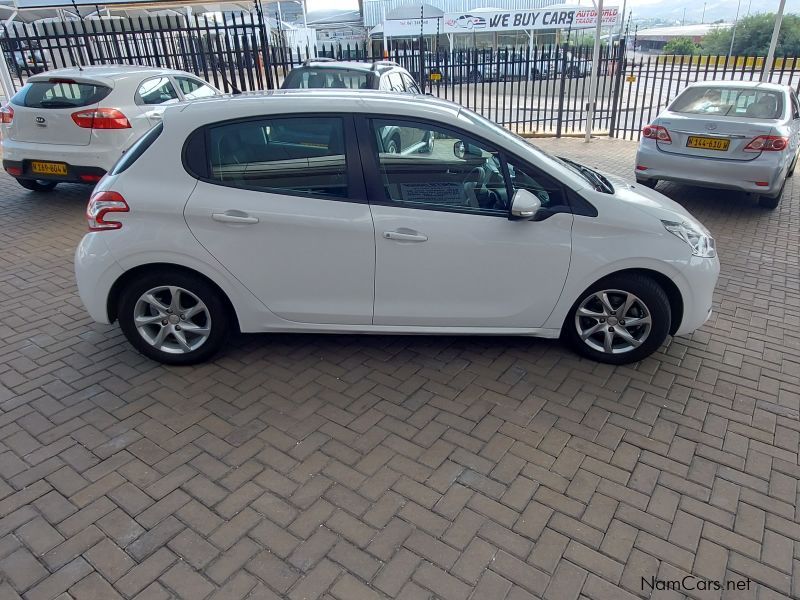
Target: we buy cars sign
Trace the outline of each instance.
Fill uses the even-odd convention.
[[[571,8],[558,8],[510,11],[483,11],[452,13],[447,13],[444,18],[443,33],[455,33],[491,31],[538,30],[596,27],[597,13],[596,9],[573,7]],[[618,7],[609,7],[603,9],[602,24],[608,26],[616,24],[618,19]]]

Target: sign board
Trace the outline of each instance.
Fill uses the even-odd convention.
[[[561,8],[507,11],[478,11],[471,13],[447,13],[444,18],[444,33],[515,31],[522,30],[579,29],[596,27],[597,19],[597,9],[577,7],[565,8]],[[618,19],[618,7],[609,7],[603,9],[602,24],[607,27],[616,24]]]
[[[384,23],[385,32],[388,37],[410,37],[419,36],[422,30],[423,35],[433,35],[445,33],[442,19],[434,18],[428,18],[424,19],[387,19]]]
[[[595,8],[572,7],[528,10],[514,10],[504,11],[500,10],[448,13],[442,18],[410,19],[389,19],[384,22],[385,34],[390,37],[410,37],[419,36],[421,32],[425,35],[464,33],[497,32],[566,29],[578,29],[595,28],[597,20],[597,12]],[[619,20],[619,7],[608,7],[603,10],[602,22],[604,26],[614,26]]]

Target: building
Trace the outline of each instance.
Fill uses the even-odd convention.
[[[678,38],[688,38],[697,44],[702,43],[702,41],[709,32],[718,28],[730,28],[732,24],[726,23],[708,23],[704,24],[696,24],[650,28],[636,31],[636,44],[637,48],[645,51],[660,51],[671,40]]]

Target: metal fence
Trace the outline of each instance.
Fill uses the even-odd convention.
[[[658,55],[641,57],[629,56],[624,61],[624,73],[619,90],[618,110],[614,135],[626,139],[639,139],[642,128],[658,115],[687,85],[699,81],[757,81],[761,78],[765,57],[745,56],[734,57],[720,56],[680,56]],[[800,93],[800,61],[795,57],[776,57],[766,81],[788,85]]]
[[[395,44],[387,58],[408,70],[426,93],[456,102],[517,132],[535,132],[559,135],[583,131],[586,124],[587,107],[590,100],[589,79],[592,66],[592,48],[553,45],[491,50],[476,49],[420,53],[418,44]],[[593,129],[607,131],[615,129],[615,105],[621,83],[624,49],[624,44],[600,48],[600,75],[595,93],[596,109],[593,118]],[[276,47],[270,48],[270,62],[276,84],[280,85],[290,70],[311,58],[323,57],[343,60],[370,61],[377,59],[363,46],[336,46],[318,50],[292,50]]]
[[[627,50],[625,40],[600,48],[598,84],[592,98],[588,79],[592,69],[592,48],[567,44],[518,48],[431,51],[417,42],[394,44],[387,58],[408,69],[426,93],[459,103],[515,131],[558,136],[585,132],[589,105],[594,102],[592,131],[626,139],[638,139],[641,131],[685,86],[696,81],[759,80],[764,65],[762,57],[640,56]],[[182,69],[200,76],[227,92],[279,88],[289,71],[307,60],[321,57],[368,62],[379,58],[365,45],[296,49],[286,48],[280,30],[270,36],[260,9],[251,14],[232,15],[221,21],[199,16],[157,16],[53,21],[40,23],[0,25],[0,45],[16,90],[31,74],[64,66],[112,64],[133,64]],[[768,78],[800,90],[800,65],[795,57],[777,57]]]
[[[259,10],[255,14],[233,15],[222,22],[201,16],[161,16],[98,18],[30,23],[13,23],[0,25],[0,46],[11,77],[14,89],[18,89],[33,74],[62,67],[114,64],[126,64],[181,69],[202,77],[224,91],[268,89],[273,86],[268,65],[268,43],[262,14]]]

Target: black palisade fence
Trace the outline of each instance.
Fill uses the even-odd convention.
[[[596,134],[638,140],[641,130],[686,86],[694,81],[759,80],[763,69],[763,57],[740,57],[639,55],[626,49],[625,40],[600,48],[597,88],[590,99],[590,76],[593,66],[593,47],[568,44],[491,49],[434,50],[417,41],[391,43],[387,59],[407,69],[426,93],[456,102],[519,133],[563,136],[584,133],[590,102],[594,102],[592,129]],[[249,14],[232,14],[222,21],[199,16],[157,16],[71,20],[40,23],[0,25],[0,45],[16,87],[20,87],[31,74],[60,67],[112,64],[146,65],[187,70],[227,92],[280,88],[290,70],[306,61],[321,58],[349,61],[384,60],[369,44],[321,44],[319,48],[288,46],[289,32],[267,28],[260,10]],[[800,81],[796,57],[778,56],[767,78],[799,89]]]
[[[179,69],[196,74],[226,92],[266,89],[274,87],[268,62],[269,57],[267,31],[260,13],[231,15],[222,22],[202,16],[157,16],[101,18],[25,23],[0,24],[0,44],[15,87],[20,88],[30,75],[44,71],[65,67],[123,64]]]

